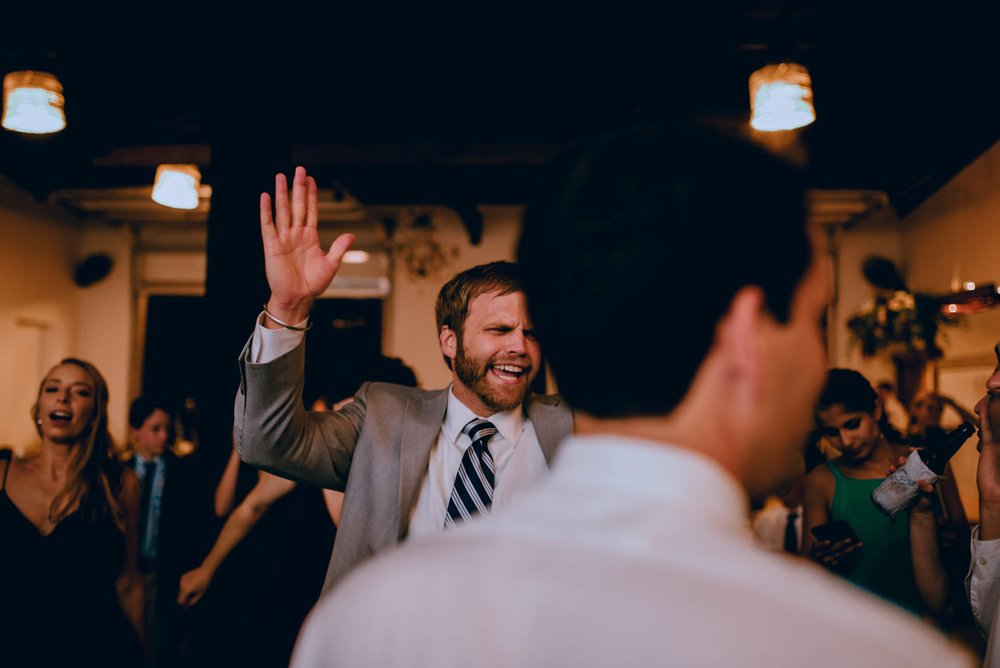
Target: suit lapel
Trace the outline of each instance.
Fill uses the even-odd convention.
[[[437,440],[447,406],[448,390],[443,390],[429,396],[415,397],[407,402],[403,419],[403,431],[401,439],[400,466],[399,538],[404,536],[409,523],[410,515],[418,499],[419,489],[427,471],[430,453]]]

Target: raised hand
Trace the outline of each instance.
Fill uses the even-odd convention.
[[[260,218],[267,279],[271,290],[267,310],[286,323],[297,323],[306,320],[313,301],[329,286],[338,271],[343,255],[356,238],[350,233],[341,234],[325,254],[318,243],[317,182],[301,166],[296,168],[289,202],[286,177],[282,174],[276,174],[273,219],[271,197],[263,192],[260,199]]]

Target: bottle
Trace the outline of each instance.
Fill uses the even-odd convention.
[[[918,482],[924,480],[935,482],[940,479],[948,460],[952,457],[976,430],[970,422],[964,422],[947,435],[942,443],[936,447],[913,451],[908,457],[904,465],[896,470],[879,485],[871,494],[872,501],[879,510],[891,518],[914,503],[919,493]]]

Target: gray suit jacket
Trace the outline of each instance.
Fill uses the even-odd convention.
[[[301,398],[304,378],[304,344],[270,362],[261,365],[248,362],[249,342],[240,355],[241,385],[235,401],[235,445],[243,461],[288,479],[346,492],[341,519],[323,591],[330,589],[347,571],[370,556],[403,540],[447,408],[448,390],[428,391],[385,383],[366,383],[358,390],[353,402],[337,412],[306,412]],[[551,465],[558,443],[572,432],[572,414],[565,401],[555,395],[532,395],[525,405],[547,462]]]

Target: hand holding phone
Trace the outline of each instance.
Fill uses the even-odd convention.
[[[834,569],[849,555],[860,549],[863,544],[848,522],[842,520],[838,520],[814,527],[810,530],[818,542],[812,544],[810,556],[828,568]]]
[[[817,540],[833,543],[837,543],[849,539],[857,542],[861,542],[849,523],[843,520],[838,520],[814,527],[810,530]]]

